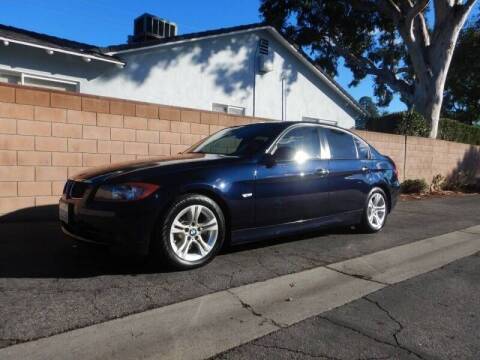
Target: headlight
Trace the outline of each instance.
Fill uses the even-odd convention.
[[[144,199],[156,191],[159,187],[158,185],[143,183],[123,183],[125,184],[120,184],[104,185],[100,186],[96,192],[95,196],[95,200],[118,201],[131,201]]]

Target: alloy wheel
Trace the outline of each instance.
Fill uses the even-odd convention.
[[[369,224],[374,230],[378,230],[382,228],[384,224],[386,216],[386,202],[384,196],[378,192],[373,194],[369,200],[367,211],[367,217]]]
[[[191,262],[200,260],[206,257],[215,246],[218,236],[218,220],[212,210],[205,206],[201,205],[190,205],[181,210],[174,219],[170,228],[170,243],[173,250],[178,257],[185,261]]]

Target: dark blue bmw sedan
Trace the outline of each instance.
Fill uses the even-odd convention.
[[[358,136],[344,129],[315,123],[297,122],[270,122],[227,128],[209,137],[177,156],[119,164],[86,171],[67,181],[59,206],[61,226],[64,232],[75,239],[105,244],[122,253],[158,256],[163,261],[177,268],[190,268],[205,264],[215,256],[225,242],[234,244],[329,226],[354,225],[363,231],[376,232],[382,229],[397,200],[399,185],[396,167],[391,159],[382,155]]]

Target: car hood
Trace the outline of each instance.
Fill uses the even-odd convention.
[[[102,181],[137,171],[149,169],[157,167],[169,167],[180,166],[183,164],[193,164],[198,163],[201,165],[206,162],[222,160],[235,157],[230,157],[222,155],[194,153],[185,153],[169,157],[161,157],[144,160],[131,161],[113,164],[105,166],[88,169],[74,175],[71,179],[77,181],[86,181],[93,182]]]

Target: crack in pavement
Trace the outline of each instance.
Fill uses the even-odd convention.
[[[426,358],[414,351],[405,347],[397,342],[393,343],[375,337],[361,330],[338,321],[329,318],[321,315],[317,317],[329,322],[334,325],[341,327],[354,332],[369,339],[381,344],[389,346],[400,349],[414,355],[421,360],[426,360]]]
[[[273,319],[269,318],[265,316],[261,313],[255,310],[252,306],[241,299],[240,296],[235,293],[229,289],[227,289],[226,292],[233,296],[236,300],[237,299],[243,308],[249,310],[254,316],[262,318],[265,321],[270,323],[271,324],[279,330],[288,327],[288,325],[279,323]]]
[[[203,282],[205,281],[199,279],[200,278],[195,279],[195,283],[196,282],[208,290],[212,292],[217,292],[220,290],[218,289],[212,288],[211,286],[207,285],[207,283]]]
[[[251,344],[254,346],[260,347],[268,349],[274,349],[281,350],[301,355],[306,356],[308,356],[312,358],[317,358],[331,360],[341,360],[343,359],[323,354],[315,354],[300,350],[293,349],[276,345]]]
[[[385,286],[390,286],[391,284],[372,279],[371,277],[360,274],[352,273],[350,273],[333,268],[328,265],[323,266],[328,269],[344,275],[348,276],[367,281],[379,284]]]
[[[379,302],[372,299],[365,295],[364,299],[369,302],[377,306],[377,308],[387,315],[387,317],[397,324],[398,327],[392,335],[398,348],[400,348],[422,359],[423,359],[422,355],[421,355],[401,344],[398,338],[398,336],[404,329],[405,328],[403,324],[391,314],[391,312],[380,304]]]
[[[403,324],[392,315],[387,309],[382,306],[381,306],[379,302],[369,298],[370,297],[366,296],[363,299],[375,305],[383,312],[388,316],[388,318],[398,325],[398,327],[393,334],[393,337],[398,346],[402,345],[399,343],[398,336],[400,332],[404,330],[404,328]]]

